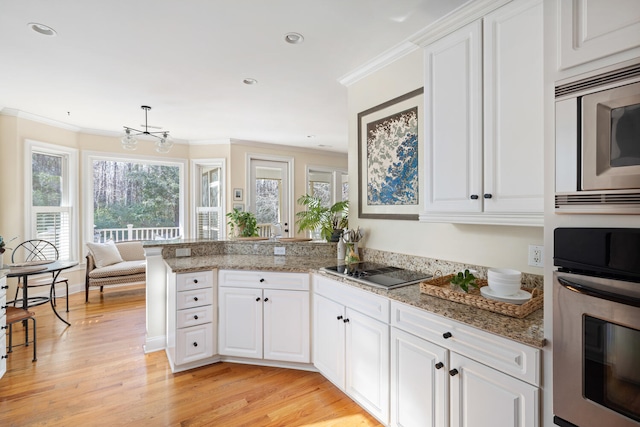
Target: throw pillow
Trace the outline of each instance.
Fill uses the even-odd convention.
[[[89,250],[94,258],[94,262],[97,268],[105,267],[123,261],[123,260],[118,250],[113,241],[109,241],[105,243],[86,243]]]

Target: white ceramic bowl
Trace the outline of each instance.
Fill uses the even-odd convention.
[[[515,282],[497,282],[494,280],[489,279],[488,284],[489,288],[497,295],[502,296],[508,296],[516,294],[520,289],[521,285],[519,281]]]
[[[488,279],[516,280],[519,282],[521,278],[521,272],[516,270],[510,269],[506,269],[490,268],[487,272]]]
[[[520,279],[506,279],[491,277],[492,278],[488,278],[488,282],[492,282],[497,284],[508,285],[516,285],[514,284],[520,285],[521,282]]]

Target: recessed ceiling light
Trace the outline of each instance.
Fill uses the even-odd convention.
[[[315,138],[315,135],[307,135],[307,138]]]
[[[285,41],[290,44],[299,44],[303,42],[304,41],[304,37],[300,34],[295,32],[290,32],[286,34],[285,35]]]
[[[255,79],[251,78],[245,78],[243,81],[244,84],[249,85],[254,85],[258,83],[259,82]]]
[[[27,24],[32,30],[38,33],[46,36],[50,36],[52,37],[57,35],[56,31],[50,27],[46,25],[32,22]]]

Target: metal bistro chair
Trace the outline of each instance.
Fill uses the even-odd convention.
[[[33,344],[33,362],[37,361],[36,352],[36,324],[35,313],[21,308],[13,307],[6,307],[6,328],[8,329],[9,339],[9,343],[7,353],[11,353],[13,350],[13,325],[16,323],[23,322],[25,331],[25,340],[24,345],[29,347],[29,330],[28,319],[32,320],[33,324],[33,340],[31,341]]]
[[[58,261],[59,253],[55,245],[48,241],[39,239],[35,239],[22,242],[14,249],[11,260],[13,264],[18,264],[49,260],[50,261]],[[54,284],[55,273],[51,272],[38,277],[38,275],[30,277],[27,283],[29,289],[37,287],[52,287],[52,293],[53,303],[55,306],[56,298],[55,286],[63,282],[66,287],[66,292],[65,296],[66,304],[66,311],[69,312],[69,305],[68,298],[69,292],[68,279],[65,277],[58,276]],[[28,297],[34,303],[29,302],[29,307],[43,304],[49,301],[49,297],[40,296],[38,297]],[[23,281],[19,278],[15,296],[13,303],[14,303],[14,308],[19,300],[18,297],[20,291],[24,285]]]

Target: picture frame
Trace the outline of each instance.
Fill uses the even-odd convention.
[[[358,218],[405,220],[418,220],[420,205],[420,192],[423,187],[423,168],[422,164],[423,136],[423,108],[424,88],[419,88],[359,113],[357,117],[358,131]]]
[[[234,203],[233,206],[234,211],[236,209],[242,212],[244,211],[244,204],[242,203]]]
[[[233,193],[233,200],[236,201],[242,201],[243,199],[243,190],[240,188],[234,188]]]

